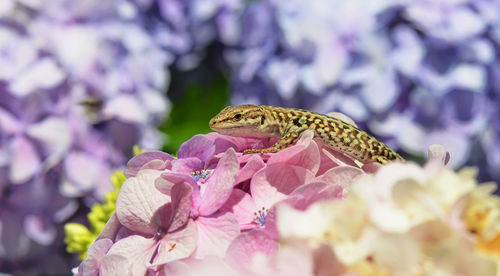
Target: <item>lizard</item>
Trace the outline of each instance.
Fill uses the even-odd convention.
[[[273,146],[262,149],[245,149],[242,154],[259,153],[272,153],[277,152],[293,144],[304,130],[311,129],[314,133],[314,138],[318,139],[335,150],[340,151],[363,163],[376,162],[384,164],[394,161],[404,161],[404,159],[392,149],[369,134],[353,125],[336,118],[326,115],[302,109],[271,106],[245,104],[247,105],[227,106],[208,122],[211,129],[221,134],[236,136],[253,137],[281,137]]]

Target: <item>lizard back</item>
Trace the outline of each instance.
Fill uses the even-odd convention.
[[[364,131],[351,124],[345,122],[339,119],[323,114],[301,109],[277,107],[271,106],[263,108],[268,116],[278,122],[280,126],[280,131],[282,136],[291,131],[295,131],[299,134],[307,129],[313,130],[316,138],[333,148],[341,151],[354,158],[364,162],[375,161],[384,164],[394,160],[405,161],[402,157],[389,147]]]

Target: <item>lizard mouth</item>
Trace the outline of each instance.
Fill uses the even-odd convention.
[[[257,125],[251,125],[248,124],[244,125],[237,125],[219,126],[211,126],[211,129],[216,130],[223,130],[236,129],[240,129],[253,128]]]
[[[240,136],[247,137],[256,136],[260,136],[259,131],[256,127],[256,125],[250,125],[246,124],[248,125],[240,125],[216,126],[212,126],[211,129],[221,134],[227,135]]]

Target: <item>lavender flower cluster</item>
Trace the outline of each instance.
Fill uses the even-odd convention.
[[[88,205],[103,198],[104,193],[112,189],[108,178],[112,171],[122,166],[131,155],[132,147],[136,144],[145,148],[159,148],[163,139],[155,127],[166,115],[169,104],[163,94],[169,80],[165,70],[170,61],[169,56],[143,27],[135,23],[135,7],[127,2],[115,1],[3,1],[0,5],[0,243],[0,272],[7,272],[36,265],[38,272],[48,268],[64,271],[68,269],[59,253],[64,251],[62,225],[80,207],[77,198],[83,198]]]
[[[164,94],[170,81],[169,66],[185,69],[196,67],[203,56],[203,49],[217,38],[228,42],[236,40],[236,35],[226,26],[236,26],[236,11],[242,8],[242,1],[194,0],[88,0],[84,1],[62,0],[1,0],[0,6],[0,272],[28,273],[31,269],[54,273],[68,272],[71,265],[59,253],[63,252],[62,226],[70,217],[72,221],[79,220],[77,211],[82,203],[88,206],[103,199],[103,195],[112,188],[109,178],[113,170],[122,167],[130,157],[133,145],[148,149],[158,149],[163,143],[162,135],[156,128],[166,115],[170,105]]]
[[[180,70],[189,70],[194,68],[200,64],[206,53],[206,48],[212,43],[220,43],[224,45],[231,45],[235,44],[241,35],[239,25],[239,18],[244,7],[244,1],[240,0],[131,0],[139,7],[142,14],[141,23],[148,28],[152,32],[156,42],[175,57],[174,66]]]
[[[301,107],[324,113],[338,111],[345,113],[391,146],[410,155],[422,155],[430,144],[436,143],[444,145],[454,157],[449,166],[480,165],[483,180],[500,179],[500,148],[496,142],[500,137],[500,2],[492,0],[415,0],[348,1],[330,0],[307,1],[301,0],[262,0],[249,3],[242,12],[240,38],[226,55],[232,67],[233,79],[233,103],[255,103]]]

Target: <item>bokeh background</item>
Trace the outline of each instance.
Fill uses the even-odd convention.
[[[0,273],[19,275],[66,275],[79,262],[77,256],[65,252],[63,225],[67,222],[86,222],[86,215],[93,203],[102,202],[104,194],[112,189],[109,177],[114,170],[123,169],[135,145],[148,150],[163,150],[174,154],[182,142],[197,133],[208,133],[208,120],[227,104],[263,104],[303,108],[323,113],[339,111],[351,117],[363,128],[396,149],[408,159],[423,162],[428,144],[441,143],[451,154],[450,167],[477,166],[480,181],[500,181],[500,0],[131,0],[0,0]]]

